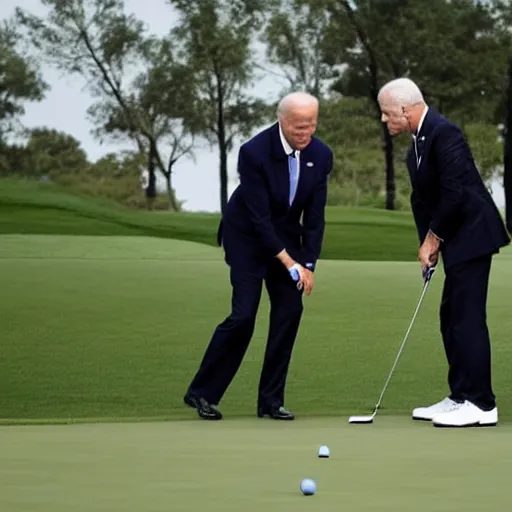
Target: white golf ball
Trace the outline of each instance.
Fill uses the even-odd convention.
[[[301,484],[300,487],[303,494],[307,496],[315,494],[316,490],[316,484],[314,480],[308,478],[301,480]]]
[[[318,457],[323,458],[327,458],[331,455],[330,454],[329,448],[325,445],[321,445],[318,452]]]

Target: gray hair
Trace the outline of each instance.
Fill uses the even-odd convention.
[[[314,96],[308,93],[300,91],[296,91],[288,94],[281,99],[278,105],[277,110],[277,116],[280,117],[288,113],[295,108],[299,107],[298,108],[311,106],[315,106],[318,108],[319,103],[318,99]]]
[[[380,99],[384,94],[388,94],[391,97],[392,101],[400,106],[409,106],[420,103],[425,103],[422,93],[418,86],[411,80],[407,78],[398,78],[387,83],[379,90],[378,99]]]

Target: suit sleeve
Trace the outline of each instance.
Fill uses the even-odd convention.
[[[306,262],[312,264],[313,268],[320,255],[325,228],[325,208],[327,200],[327,191],[328,177],[332,169],[333,163],[333,155],[330,151],[325,172],[316,184],[308,202],[305,207],[303,217],[303,253]]]
[[[451,222],[455,216],[459,215],[463,200],[463,193],[462,188],[465,169],[465,163],[468,157],[467,148],[462,132],[457,127],[448,125],[438,135],[435,144],[436,157],[440,183],[440,201],[437,209],[430,223],[429,228],[435,235],[446,241],[447,231]]]
[[[420,246],[422,244],[429,230],[430,222],[430,217],[426,209],[424,204],[419,200],[417,194],[415,190],[413,190],[410,197],[411,207],[418,234]]]
[[[270,251],[275,256],[283,250],[285,246],[277,235],[274,227],[271,221],[270,208],[270,204],[267,187],[261,169],[247,153],[246,147],[242,146],[239,152],[238,163],[238,170],[240,178],[240,191],[244,201],[249,211],[250,218],[255,228],[261,242],[265,249]]]

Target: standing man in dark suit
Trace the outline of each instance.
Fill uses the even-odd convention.
[[[411,203],[420,243],[418,256],[423,271],[437,264],[439,252],[442,256],[445,278],[440,313],[440,327],[449,368],[448,379],[450,395],[432,406],[416,408],[413,412],[413,419],[431,420],[435,426],[446,427],[489,426],[498,424],[498,412],[491,382],[491,365],[490,342],[486,319],[486,303],[492,256],[510,242],[500,214],[481,178],[461,130],[454,124],[426,105],[420,90],[412,80],[401,78],[388,83],[380,90],[378,98],[383,120],[392,135],[411,132],[413,143],[406,158],[412,186]]]
[[[512,133],[507,133],[506,135],[504,157],[504,188],[505,202],[506,222],[506,226],[509,232],[512,234]],[[510,114],[511,118],[508,124],[507,131],[512,129],[512,104],[510,107]],[[511,76],[512,74],[512,63],[511,65]],[[512,96],[510,99],[512,103]],[[512,80],[512,75],[510,79]]]
[[[327,182],[333,163],[333,152],[322,142],[313,136],[317,125],[318,111],[318,99],[308,94],[296,91],[281,99],[278,108],[278,121],[241,146],[238,159],[239,185],[230,198],[219,227],[218,241],[224,248],[226,262],[230,268],[230,278],[232,289],[231,314],[216,327],[200,366],[187,391],[184,400],[186,404],[196,409],[200,417],[207,419],[221,419],[222,415],[217,406],[238,370],[253,334],[258,307],[264,281],[270,300],[270,322],[267,342],[257,397],[257,414],[280,420],[293,420],[295,415],[284,408],[285,383],[292,352],[303,310],[302,293],[309,295],[314,285],[313,274],[321,250],[325,225],[324,211],[326,204]]]

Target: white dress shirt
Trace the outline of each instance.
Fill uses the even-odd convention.
[[[285,138],[281,128],[281,125],[279,123],[279,132],[282,145],[285,152],[288,156],[292,154],[294,151]],[[297,159],[298,179],[300,176],[300,152],[299,150],[295,150],[295,158]]]
[[[419,167],[421,161],[421,157],[418,157],[417,142],[417,137],[419,136],[423,122],[428,111],[429,107],[425,106],[416,132],[417,134],[418,135],[412,134],[415,150],[415,152],[417,167]]]

